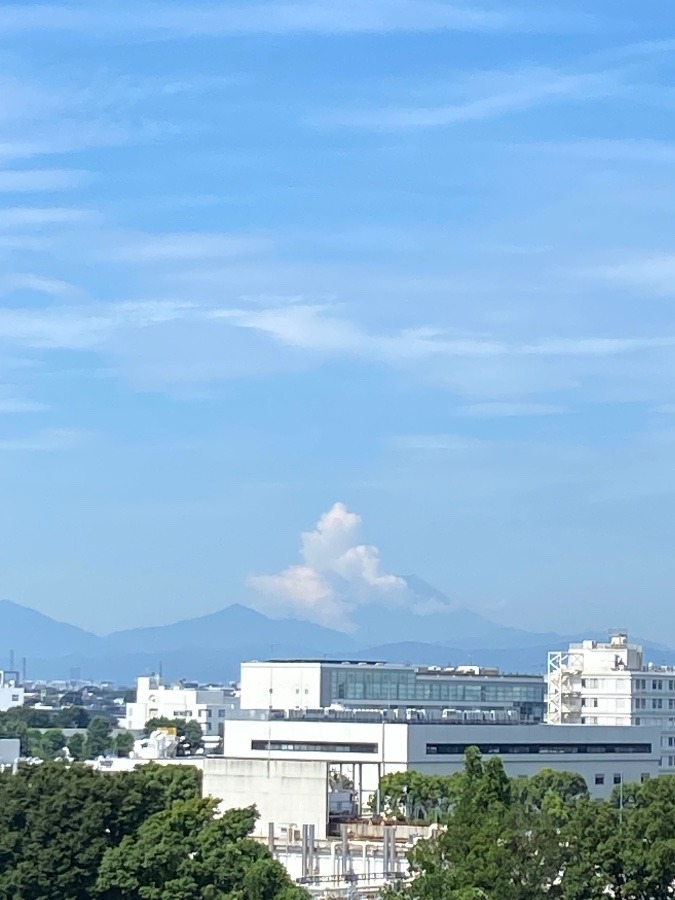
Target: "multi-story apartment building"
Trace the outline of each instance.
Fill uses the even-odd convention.
[[[616,632],[607,643],[589,640],[571,644],[566,651],[549,652],[547,708],[547,722],[553,724],[626,725],[658,727],[661,733],[661,769],[675,769],[675,668],[645,665],[642,646],[629,644],[627,633]]]
[[[450,719],[456,717],[468,722],[488,720],[517,723],[535,723],[543,721],[545,714],[545,680],[543,676],[501,674],[498,669],[487,669],[474,666],[443,667],[420,667],[360,661],[298,659],[243,663],[241,667],[241,688],[240,705],[242,709],[324,709],[334,705],[349,709],[404,709],[411,715],[431,713]]]
[[[136,702],[126,704],[126,716],[121,726],[135,732],[143,730],[147,721],[155,718],[182,719],[186,721],[193,720],[199,723],[205,736],[217,736],[220,732],[227,713],[238,705],[232,691],[226,688],[204,688],[194,684],[182,683],[170,686],[163,685],[159,676],[142,676],[137,679]]]

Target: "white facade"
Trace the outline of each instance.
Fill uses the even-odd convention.
[[[0,670],[0,711],[4,712],[14,707],[23,706],[25,695],[24,688],[19,684],[18,673]]]
[[[549,653],[547,720],[550,724],[569,724],[623,726],[631,725],[658,728],[661,734],[661,767],[663,771],[675,771],[675,669],[644,664],[642,647],[628,644],[627,634],[617,633],[606,643],[589,640],[569,645],[568,650]]]
[[[204,734],[208,736],[216,736],[220,733],[227,713],[239,705],[226,689],[205,689],[180,685],[168,686],[163,685],[157,676],[145,676],[137,678],[136,702],[126,704],[126,715],[122,723],[122,727],[132,731],[142,732],[147,721],[154,718],[181,719],[185,721],[195,720],[199,723]]]
[[[544,768],[576,772],[583,776],[593,796],[608,797],[615,784],[643,781],[659,774],[660,731],[656,728],[570,726],[563,728],[545,725],[458,725],[435,722],[348,721],[344,719],[292,718],[276,719],[260,717],[228,720],[225,727],[224,756],[229,759],[271,761],[323,762],[326,769],[337,769],[348,774],[361,800],[376,791],[381,775],[408,770],[441,776],[463,770],[465,750],[476,745],[485,756],[500,755],[506,771],[512,777],[529,777]]]
[[[348,660],[298,660],[246,661],[241,666],[241,709],[314,710],[336,705],[347,708],[394,708],[425,711],[433,709],[461,715],[491,716],[498,721],[540,722],[545,718],[545,682],[543,676],[500,674],[498,670],[470,666],[448,667],[423,667]]]

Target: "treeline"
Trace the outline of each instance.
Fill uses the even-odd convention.
[[[0,774],[0,896],[17,900],[121,900],[146,897],[155,900],[225,900],[300,900],[306,895],[292,884],[284,868],[272,859],[265,847],[250,838],[256,815],[254,808],[237,810],[215,817],[216,800],[200,798],[201,773],[193,766],[162,766],[149,764],[127,773],[99,773],[81,765],[47,764],[21,767],[17,774]]]
[[[423,809],[425,818],[439,821],[438,831],[431,840],[419,842],[409,856],[413,880],[390,894],[412,900],[538,900],[544,897],[559,900],[664,900],[675,896],[675,776],[661,776],[641,784],[618,785],[607,802],[592,799],[581,776],[545,770],[529,779],[509,779],[498,756],[483,760],[475,747],[466,753],[465,771],[444,780],[407,772],[384,778],[379,790],[383,805],[396,817],[417,817]]]
[[[128,731],[113,735],[113,723],[108,718],[99,716],[91,717],[87,711],[77,706],[56,711],[41,710],[19,707],[0,713],[0,738],[19,738],[21,745],[21,755],[25,757],[37,757],[44,760],[52,760],[66,748],[70,756],[77,760],[94,758],[111,752],[127,756],[133,747],[133,737]],[[76,733],[67,738],[63,732],[64,728],[86,729],[85,733]]]

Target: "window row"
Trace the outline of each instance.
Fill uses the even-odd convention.
[[[604,754],[608,753],[643,754],[649,754],[652,750],[651,743],[601,743],[575,744],[530,743],[476,744],[460,744],[430,743],[426,745],[426,755],[463,755],[470,746],[477,746],[482,754],[495,754],[499,755],[512,754]]]
[[[378,752],[378,743],[342,743],[314,741],[310,742],[294,742],[278,740],[251,740],[251,750],[276,751],[311,752],[351,753],[374,754]]]
[[[599,773],[595,775],[594,780],[595,785],[605,785],[605,775]],[[613,778],[613,785],[621,785],[623,781],[623,777],[621,773],[614,773]],[[640,779],[643,784],[650,779],[650,775],[647,773],[642,773]]]

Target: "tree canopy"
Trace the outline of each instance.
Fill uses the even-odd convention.
[[[605,900],[608,896],[624,900],[670,900],[675,894],[675,776],[667,775],[615,791],[609,801],[592,800],[583,778],[577,774],[545,770],[528,779],[508,779],[499,757],[482,758],[476,747],[466,753],[465,770],[454,779],[452,801],[439,830],[431,840],[419,842],[409,856],[413,880],[396,893],[410,900],[532,900],[543,897],[561,900]],[[424,788],[415,781],[415,792],[423,796]]]
[[[16,900],[89,900],[93,897],[116,898],[156,898],[160,900],[189,900],[193,898],[237,898],[255,900],[297,900],[305,894],[294,887],[283,868],[273,861],[265,847],[249,838],[255,819],[255,810],[230,811],[220,818],[215,817],[215,800],[201,798],[201,773],[196,767],[147,764],[126,773],[100,773],[83,765],[52,762],[0,774],[0,897]]]

